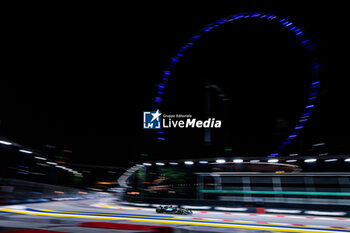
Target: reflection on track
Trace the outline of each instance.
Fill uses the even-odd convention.
[[[41,216],[64,217],[84,218],[93,219],[120,220],[137,221],[135,222],[152,223],[180,224],[199,226],[216,227],[233,228],[271,231],[294,232],[350,232],[350,229],[341,229],[321,227],[315,227],[295,226],[284,224],[271,224],[263,223],[257,224],[235,221],[220,221],[183,218],[184,217],[175,217],[173,216],[169,217],[150,215],[143,215],[121,214],[117,213],[113,214],[107,213],[100,213],[69,211],[56,211],[52,210],[38,209],[26,208],[22,210],[16,210],[5,208],[7,209],[1,209],[1,211],[12,213],[34,215]]]
[[[337,227],[331,227],[320,225],[319,226],[287,223],[276,223],[257,221],[247,221],[229,218],[218,218],[216,215],[215,218],[206,217],[202,218],[196,217],[198,215],[190,216],[166,215],[150,214],[150,211],[155,211],[152,209],[147,209],[148,211],[138,208],[127,207],[111,205],[103,205],[94,203],[85,203],[85,208],[69,205],[67,202],[61,205],[57,203],[50,208],[50,205],[40,205],[14,206],[8,206],[5,208],[0,208],[1,213],[32,216],[39,219],[42,216],[56,218],[71,218],[83,220],[84,219],[90,219],[114,221],[122,220],[136,223],[137,222],[149,224],[158,224],[167,225],[175,227],[180,226],[205,227],[209,228],[234,229],[257,230],[262,230],[272,232],[312,232],[316,233],[335,232],[350,232],[350,229],[345,226]],[[114,212],[107,212],[112,208]],[[95,208],[91,208],[91,204],[96,207]],[[313,224],[313,223],[310,218],[310,223]],[[99,209],[95,209],[98,205]]]

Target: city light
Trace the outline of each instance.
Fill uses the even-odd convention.
[[[226,162],[226,160],[222,159],[217,159],[216,162],[218,164],[222,164]]]

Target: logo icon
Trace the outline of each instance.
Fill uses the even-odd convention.
[[[161,114],[158,109],[157,111],[145,112],[143,112],[143,128],[146,129],[160,129],[161,127]]]

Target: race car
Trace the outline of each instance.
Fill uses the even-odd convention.
[[[184,208],[175,207],[171,205],[168,205],[164,206],[160,206],[156,208],[156,213],[160,213],[175,214],[184,215],[188,215],[192,214],[192,211],[188,209]]]

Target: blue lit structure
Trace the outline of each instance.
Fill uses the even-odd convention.
[[[319,71],[321,66],[314,55],[314,46],[305,35],[303,30],[288,19],[277,16],[273,14],[269,14],[253,12],[254,13],[245,13],[237,14],[223,18],[213,23],[207,25],[197,33],[192,36],[189,41],[182,46],[175,56],[171,58],[167,69],[164,70],[161,77],[161,81],[159,82],[156,94],[153,100],[155,109],[159,109],[163,99],[168,80],[172,78],[172,72],[175,68],[177,63],[189,48],[194,45],[194,43],[206,33],[224,24],[237,20],[242,20],[252,18],[267,22],[276,22],[294,34],[302,47],[308,50],[311,60],[312,75],[308,99],[306,105],[300,118],[290,134],[281,145],[278,146],[276,150],[271,153],[268,157],[273,157],[278,156],[281,151],[297,137],[309,119],[319,92],[319,88],[320,82],[319,77]],[[165,140],[165,137],[158,137],[158,140]],[[156,133],[163,134],[163,130],[160,130]]]

